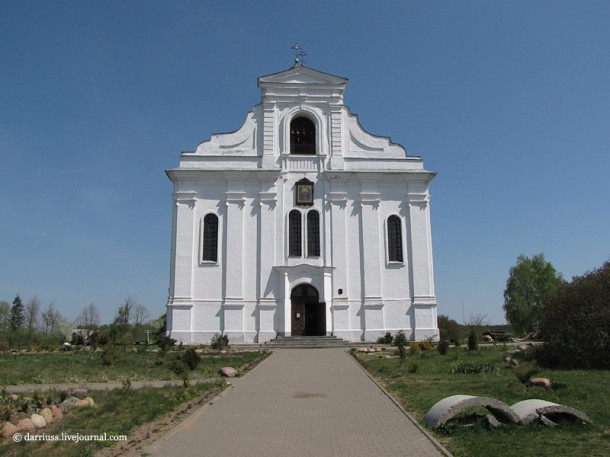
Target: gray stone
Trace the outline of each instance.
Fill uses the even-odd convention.
[[[519,417],[519,421],[524,424],[528,424],[539,419],[541,415],[548,417],[553,417],[569,416],[588,423],[592,422],[590,418],[583,412],[572,408],[543,400],[537,399],[529,399],[517,403],[511,406],[511,410]]]
[[[498,400],[492,398],[464,395],[454,395],[443,399],[438,402],[428,411],[424,417],[424,422],[430,429],[435,429],[441,426],[453,418],[460,413],[470,408],[484,408],[493,414],[495,418],[503,422],[512,423],[518,423],[519,419],[515,413],[504,403]]]
[[[224,367],[220,369],[219,372],[221,375],[222,376],[231,378],[235,377],[238,373],[234,368],[230,367]]]
[[[66,394],[71,397],[74,397],[83,398],[87,397],[88,393],[87,389],[81,388],[70,387],[66,390]]]

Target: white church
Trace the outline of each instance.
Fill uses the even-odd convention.
[[[242,127],[231,133],[215,134],[192,152],[181,153],[179,167],[165,171],[173,184],[173,215],[169,297],[167,307],[167,329],[171,337],[186,344],[207,344],[215,334],[227,334],[231,343],[264,343],[279,336],[332,335],[347,341],[374,341],[387,332],[404,332],[409,340],[438,339],[429,202],[429,186],[436,173],[424,170],[422,158],[408,155],[402,146],[365,131],[344,102],[347,79],[311,69],[298,62],[288,70],[257,78],[262,101],[249,112]]]

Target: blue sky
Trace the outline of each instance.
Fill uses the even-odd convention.
[[[503,293],[509,269],[520,254],[531,256],[540,252],[568,279],[599,266],[610,257],[610,59],[610,2],[585,0],[563,1],[308,1],[69,1],[1,0],[0,5],[0,300],[11,301],[18,292],[26,301],[36,294],[45,308],[51,300],[66,317],[75,318],[84,306],[94,301],[104,321],[111,321],[119,304],[129,295],[148,308],[153,318],[163,313],[167,297],[171,219],[171,185],[163,170],[177,166],[180,151],[193,150],[213,133],[233,131],[241,126],[248,111],[261,100],[255,78],[290,68],[294,58],[290,46],[297,41],[307,50],[306,66],[349,79],[345,102],[370,133],[387,136],[406,147],[409,154],[422,156],[427,169],[439,172],[433,183],[431,207],[438,312],[459,320],[483,313],[494,323],[504,322]]]

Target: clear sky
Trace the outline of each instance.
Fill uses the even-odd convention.
[[[11,302],[18,292],[25,301],[37,295],[45,309],[51,300],[66,317],[75,318],[84,306],[94,301],[106,323],[128,295],[147,307],[154,318],[164,312],[168,288],[172,187],[163,170],[177,166],[180,152],[193,149],[212,134],[237,130],[260,97],[255,78],[290,68],[295,57],[289,46],[298,41],[307,52],[306,66],[349,79],[345,101],[367,131],[388,137],[406,147],[410,155],[422,155],[426,169],[439,172],[432,185],[431,208],[438,312],[458,320],[482,313],[495,323],[504,322],[503,293],[509,269],[520,254],[531,256],[540,252],[568,279],[600,266],[610,255],[610,2],[602,0],[332,1],[72,0],[0,0],[0,299]]]

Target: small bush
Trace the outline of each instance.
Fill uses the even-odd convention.
[[[379,337],[377,340],[378,345],[379,344],[382,344],[391,345],[394,339],[391,333],[389,332],[387,332],[383,337]]]
[[[419,345],[422,351],[424,351],[431,350],[433,347],[430,341],[424,340],[426,341],[423,341],[419,342]]]
[[[393,345],[398,347],[401,344],[405,346],[406,346],[407,342],[407,339],[405,334],[401,331],[393,337]]]
[[[527,367],[523,366],[514,370],[514,373],[518,380],[523,384],[529,384],[530,378],[541,371],[538,367],[534,366]]]
[[[196,351],[194,347],[190,347],[184,353],[181,358],[184,363],[188,366],[190,370],[195,370],[201,361],[201,357]]]
[[[416,373],[418,369],[418,364],[415,362],[413,362],[409,364],[407,368],[408,373],[412,374]]]
[[[478,349],[478,337],[476,332],[473,328],[469,333],[468,340],[468,349],[470,350],[474,350]]]
[[[441,355],[445,355],[447,352],[449,348],[450,343],[446,340],[443,340],[439,342],[438,346],[438,350]]]
[[[228,336],[224,334],[220,334],[216,333],[212,339],[210,345],[213,350],[223,350],[228,348],[229,346],[229,341]]]
[[[420,344],[416,342],[411,342],[409,348],[409,352],[412,354],[416,354],[421,353],[422,350]]]

